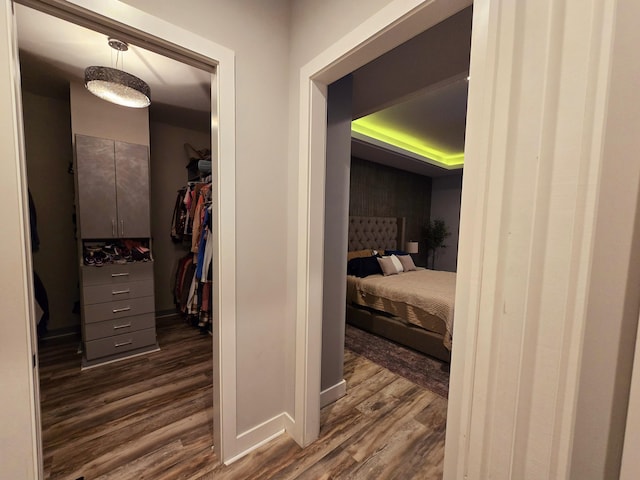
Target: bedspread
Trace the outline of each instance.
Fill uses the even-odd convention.
[[[437,271],[424,269],[420,269],[389,276],[373,275],[363,278],[348,276],[347,291],[347,300],[357,304],[374,308],[402,318],[408,322],[429,330],[442,331],[444,346],[450,349],[454,314],[455,288],[456,274],[452,272]],[[442,328],[434,327],[434,317],[442,321]]]

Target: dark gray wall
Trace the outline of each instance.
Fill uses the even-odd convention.
[[[340,385],[343,380],[344,333],[345,326],[346,268],[348,225],[351,129],[351,108],[352,82],[351,77],[347,76],[329,86],[328,97],[326,172],[324,258],[322,347],[321,386],[322,392],[336,386],[333,392],[322,397],[323,404],[334,400],[340,392]]]
[[[417,92],[468,71],[470,54],[472,17],[472,7],[468,7],[458,13],[404,43],[353,72],[353,118],[359,118],[399,102]],[[416,51],[424,53],[416,56]]]
[[[432,181],[432,191],[431,218],[444,220],[451,234],[445,241],[446,248],[441,249],[437,252],[435,264],[435,269],[454,272],[457,271],[457,258],[461,203],[462,181],[462,171],[455,174],[439,177],[434,177]]]
[[[431,206],[432,178],[415,174],[356,158],[352,158],[351,164],[349,216],[394,216],[406,218],[406,240],[419,240],[419,253],[414,255],[415,264],[426,266],[426,250],[423,239],[423,227],[429,222]]]
[[[50,316],[48,328],[51,335],[79,329],[80,321],[79,313],[74,313],[74,305],[79,299],[77,246],[74,231],[74,176],[68,172],[73,158],[71,139],[71,115],[67,88],[67,98],[55,98],[24,90],[22,96],[28,185],[33,197],[37,213],[37,228],[40,241],[40,249],[33,254],[33,266],[43,283],[48,295]]]

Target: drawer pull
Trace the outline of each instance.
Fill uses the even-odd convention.
[[[115,343],[114,347],[120,347],[130,345],[134,342],[132,340],[128,340],[128,341],[120,343]]]
[[[129,273],[127,272],[123,272],[125,273],[114,273],[110,275],[113,277],[118,277],[129,276]]]
[[[130,289],[124,289],[126,290],[122,290],[112,291],[112,295],[117,295],[130,293]]]
[[[121,325],[114,325],[113,330],[124,329],[122,328],[127,328],[131,327],[131,323],[127,323],[129,324]]]
[[[126,307],[125,307],[117,309],[113,309],[112,312],[114,313],[118,313],[128,311],[132,309],[130,308],[132,307],[128,306]]]

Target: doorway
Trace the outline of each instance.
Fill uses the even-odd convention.
[[[233,54],[228,50],[201,38],[186,34],[180,28],[168,26],[150,16],[139,15],[132,21],[135,16],[127,15],[127,7],[117,12],[110,11],[109,5],[97,6],[91,10],[81,9],[63,1],[55,7],[47,6],[47,12],[68,19],[75,19],[76,23],[93,26],[104,33],[110,32],[115,29],[133,44],[145,37],[146,46],[173,57],[190,58],[190,64],[206,63],[218,68],[218,76],[211,88],[222,96],[218,105],[212,105],[212,111],[218,111],[232,125],[234,115]],[[214,185],[222,183],[217,192],[217,198],[225,202],[225,210],[221,212],[214,208],[212,213],[215,221],[220,226],[214,247],[214,255],[220,262],[214,277],[228,275],[232,279],[235,275],[235,256],[218,259],[219,245],[233,236],[233,217],[235,209],[234,182],[218,182],[219,178],[233,177],[235,150],[233,143],[233,130],[230,129],[211,145],[217,152],[225,154],[225,166],[220,170],[214,162]],[[224,294],[236,288],[233,281],[213,290],[213,353],[216,358],[229,359],[231,366],[235,360],[235,344],[229,341],[224,342],[219,339],[229,336],[235,307],[225,300]],[[227,414],[235,419],[235,412],[223,411],[221,407],[223,396],[227,405],[235,405],[235,393],[232,388],[223,388],[220,383],[230,381],[231,375],[221,376],[218,364],[213,372],[215,405],[213,428],[214,434],[214,446],[219,459],[225,460],[225,438],[235,438],[235,430],[228,427],[234,422],[225,419]],[[37,409],[32,402],[38,403],[37,383],[38,379],[37,368],[34,368],[32,380],[32,401],[25,403],[16,398],[15,410],[19,410],[30,404],[33,408],[30,422],[34,427],[32,439],[34,448],[29,454],[24,449],[24,443],[17,442],[16,448],[21,448],[18,458],[33,458],[34,475],[41,467],[39,458],[34,457],[39,441]],[[22,132],[17,132],[16,143],[15,155],[7,158],[16,158],[16,168],[21,172],[21,182],[14,186],[26,206],[26,166],[22,148],[17,148],[22,142]],[[19,86],[16,82],[15,103],[8,111],[17,129],[22,125]],[[34,341],[26,344],[18,343],[10,353],[18,358],[23,354],[34,355],[34,363],[36,349]],[[34,325],[36,314],[30,307],[29,314],[20,318],[30,318],[24,325],[31,334],[31,338],[35,339]],[[25,305],[32,304],[29,285],[32,281],[26,280],[22,294],[16,294],[20,298],[24,293]],[[15,38],[15,20],[11,18],[2,18]],[[17,47],[14,42],[13,63],[10,72],[17,72]],[[221,310],[226,312],[227,324],[221,328],[218,324]],[[163,39],[180,38],[175,44]],[[21,209],[22,215],[26,215],[26,207]],[[6,78],[19,78],[16,74]],[[11,402],[6,406],[10,410],[12,406]],[[30,272],[32,268],[27,267],[25,272]],[[25,257],[30,260],[25,248]]]
[[[38,318],[41,420],[45,476],[57,477],[67,474],[76,479],[91,471],[96,475],[112,471],[129,471],[131,443],[154,445],[151,450],[141,450],[136,464],[161,449],[178,464],[202,456],[214,465],[213,442],[212,342],[209,301],[209,284],[195,277],[194,245],[201,242],[192,218],[201,216],[212,181],[209,174],[187,165],[197,152],[185,151],[184,145],[194,145],[203,152],[218,143],[212,130],[211,83],[215,84],[215,70],[204,71],[129,44],[126,52],[118,53],[121,67],[150,83],[153,103],[146,109],[123,108],[97,98],[86,91],[79,77],[84,65],[108,65],[113,50],[106,45],[107,36],[19,4],[16,9],[21,68],[23,114],[29,191],[33,214],[31,227],[34,273],[36,281],[36,305],[47,312]],[[127,226],[120,225],[117,239],[110,228],[95,230],[95,219],[113,219],[112,205],[113,183],[108,180],[115,169],[106,160],[92,161],[104,142],[116,142],[116,183],[117,214]],[[192,448],[166,449],[180,436],[169,436],[166,443],[155,441],[168,429],[179,431],[188,418],[193,431]],[[181,207],[175,212],[176,195],[192,199],[188,217]],[[127,281],[109,285],[109,275],[127,275]],[[183,222],[171,236],[170,217]],[[192,282],[204,295],[188,295]],[[108,461],[103,452],[108,451],[123,462]],[[60,83],[62,96],[46,88]],[[51,40],[42,43],[41,32],[46,32]],[[79,448],[86,450],[82,458],[74,454]],[[123,314],[108,314],[108,309],[122,310]],[[118,158],[118,148],[128,149]],[[82,324],[82,340],[76,334]]]
[[[302,412],[305,427],[296,432],[299,443],[306,445],[316,437],[320,427],[319,412],[320,391],[315,388],[320,385],[321,347],[317,339],[322,338],[322,303],[321,286],[311,280],[322,270],[325,181],[324,174],[325,169],[326,99],[327,85],[428,28],[451,16],[472,3],[466,1],[464,5],[449,6],[446,12],[432,10],[432,5],[425,5],[397,14],[404,20],[411,16],[412,28],[402,29],[393,19],[374,16],[364,27],[360,39],[351,39],[334,45],[332,49],[303,67],[301,78],[301,105],[307,105],[302,114],[302,126],[300,133],[300,152],[305,152],[299,173],[300,183],[299,198],[308,198],[308,203],[300,202],[299,221],[299,249],[309,253],[299,265],[297,357],[298,374],[307,380],[298,383],[296,391],[296,407]],[[391,32],[399,35],[398,30],[402,30],[402,38],[382,38]],[[372,38],[376,38],[378,51],[372,45]],[[327,64],[328,57],[335,59]],[[415,24],[421,25],[414,31]],[[360,48],[366,44],[368,49]],[[346,56],[345,51],[352,52]]]
[[[390,320],[387,315],[371,314],[372,309],[358,309],[348,300],[346,329],[344,312],[345,284],[339,281],[346,266],[336,261],[357,244],[362,248],[373,248],[380,252],[384,245],[366,243],[365,236],[347,229],[351,216],[361,217],[357,221],[383,222],[403,218],[404,239],[419,241],[420,249],[411,256],[418,267],[427,267],[427,248],[422,236],[429,219],[442,219],[452,234],[445,251],[451,258],[439,257],[435,270],[445,272],[416,272],[415,275],[429,274],[453,286],[455,274],[459,224],[462,169],[427,161],[415,154],[384,143],[374,143],[373,135],[352,137],[352,119],[387,128],[386,132],[416,136],[416,144],[430,145],[448,152],[464,152],[464,138],[472,11],[468,7],[359,68],[328,87],[328,107],[324,248],[324,284],[321,407],[345,393],[342,356],[345,338],[350,349],[447,398],[449,362],[433,358],[449,354],[442,345],[449,339],[418,328],[420,313],[411,322]],[[360,303],[352,289],[368,279],[349,280],[348,297],[354,303]],[[381,301],[376,308],[402,317],[401,310]],[[447,317],[443,314],[436,324],[422,323],[443,332]],[[392,283],[414,274],[388,278]],[[446,54],[437,46],[448,43]],[[400,251],[406,250],[404,243],[393,248]],[[420,293],[422,299],[428,298],[426,291]],[[416,368],[406,368],[409,361]],[[432,355],[427,357],[413,350]],[[362,303],[372,306],[363,298]]]

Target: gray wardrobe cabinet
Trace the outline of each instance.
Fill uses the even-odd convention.
[[[81,253],[85,240],[102,241],[118,238],[139,239],[150,239],[149,161],[147,146],[76,134],[76,161],[75,165],[79,235]],[[80,265],[80,276],[83,355],[82,366],[88,367],[139,354],[157,350],[154,303],[153,262],[129,262],[125,264],[106,264],[102,266]]]
[[[149,163],[147,146],[76,134],[76,171],[80,238],[87,239],[127,238],[145,238],[150,236]]]

